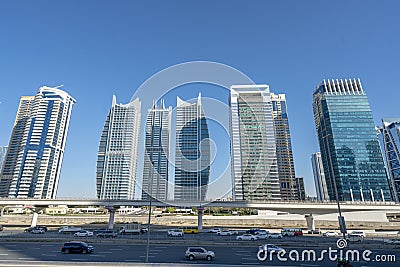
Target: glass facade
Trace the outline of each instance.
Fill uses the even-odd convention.
[[[368,100],[359,80],[328,80],[320,84],[313,93],[313,106],[315,123],[327,185],[328,193],[331,200],[336,200],[336,187],[340,201],[390,201],[391,197],[386,175],[373,120]]]
[[[136,170],[137,166],[139,133],[140,129],[141,109],[141,103],[138,98],[127,104],[117,104],[115,95],[113,97],[112,106],[106,119],[101,136],[98,153],[96,175],[97,197],[100,199],[133,199],[135,194]]]
[[[76,101],[65,92],[59,89],[42,86],[35,96],[21,97],[20,103],[9,144],[6,158],[2,172],[0,187],[0,195],[5,196],[19,198],[36,198],[51,199],[56,197],[59,179],[71,114],[73,105]]]
[[[315,185],[317,196],[317,200],[320,201],[330,201],[328,193],[326,180],[320,152],[319,152],[312,154],[311,160]]]
[[[291,138],[289,126],[288,115],[286,105],[286,98],[285,94],[277,94],[271,93],[272,111],[274,122],[274,126],[276,146],[276,151],[281,197],[284,200],[295,200],[300,199],[296,187],[295,170],[292,149]]]
[[[395,119],[382,119],[383,127],[377,129],[379,139],[383,157],[389,180],[389,184],[392,195],[393,200],[400,203],[400,156],[399,152],[400,142],[400,117]]]
[[[145,149],[142,188],[142,200],[149,200],[150,195],[153,199],[162,200],[167,200],[168,194],[169,170],[169,156],[171,115],[172,111],[172,107],[165,108],[162,100],[159,107],[154,103],[153,107],[148,110],[146,125]]]
[[[198,96],[197,103],[186,102],[177,97],[176,127],[176,142],[175,165],[175,182],[174,199],[179,201],[192,200],[205,200],[208,187],[210,171],[210,148],[209,135],[207,121],[204,115],[201,100],[201,95]]]
[[[274,124],[270,94],[268,85],[231,85],[230,105],[231,111],[230,117],[231,137],[232,171],[233,181],[232,190],[233,200],[240,201],[240,200],[251,201],[277,200],[281,198],[277,163]]]

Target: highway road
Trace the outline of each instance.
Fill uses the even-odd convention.
[[[45,263],[52,264],[56,266],[70,264],[74,266],[111,266],[111,263],[117,263],[121,265],[137,265],[145,262],[146,252],[146,244],[127,243],[121,239],[102,241],[101,243],[87,242],[95,247],[94,253],[85,255],[79,254],[67,254],[61,253],[61,247],[64,242],[40,242],[32,240],[29,242],[0,242],[0,266],[45,266]],[[151,244],[149,252],[149,262],[153,263],[180,264],[200,264],[227,265],[256,266],[261,265],[274,266],[323,267],[336,266],[335,261],[331,261],[327,252],[321,261],[308,259],[306,255],[302,258],[301,256],[304,250],[315,250],[318,259],[321,255],[322,247],[308,246],[309,247],[287,246],[281,246],[289,253],[295,254],[291,251],[297,251],[299,254],[299,260],[292,260],[286,255],[287,262],[283,262],[274,257],[272,263],[269,259],[266,261],[261,261],[257,258],[258,246],[259,242],[245,242],[240,243],[214,244],[203,245],[206,249],[214,251],[216,255],[215,261],[209,262],[197,260],[191,262],[185,259],[184,254],[189,244]],[[400,250],[395,248],[390,249],[386,248],[371,248],[372,253],[369,257],[371,262],[362,261],[353,263],[354,267],[369,266],[398,267],[400,264]],[[379,263],[375,261],[377,255],[386,257],[390,255],[395,255],[395,261],[382,263]],[[358,244],[351,247],[352,250],[359,250],[361,255],[365,248]],[[337,252],[331,254],[332,258],[340,254]]]

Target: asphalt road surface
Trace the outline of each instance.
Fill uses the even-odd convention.
[[[126,244],[119,241],[111,240],[107,242],[97,243],[88,243],[94,246],[94,253],[85,255],[79,254],[67,254],[61,253],[61,249],[62,243],[54,242],[0,242],[0,266],[27,266],[31,265],[40,266],[45,263],[60,262],[71,264],[75,266],[86,263],[90,265],[109,266],[113,263],[122,263],[126,265],[130,263],[136,265],[145,262],[146,252],[146,244]],[[239,244],[231,245],[227,244],[211,245],[205,245],[204,247],[215,252],[216,258],[211,262],[196,260],[191,262],[185,259],[184,254],[188,245],[176,244],[151,244],[149,252],[149,263],[186,264],[201,264],[255,266],[261,265],[268,266],[280,266],[323,267],[336,266],[336,262],[329,259],[329,255],[326,252],[324,256],[321,260],[309,260],[306,255],[304,259],[300,258],[304,250],[315,250],[318,259],[320,257],[322,249],[314,247],[307,247],[299,248],[287,246],[283,248],[295,258],[295,253],[290,251],[298,251],[300,260],[292,260],[286,255],[287,262],[283,262],[274,257],[272,263],[269,259],[266,261],[261,261],[257,258],[258,244],[252,244],[244,241],[243,245]],[[363,261],[353,262],[353,266],[358,267],[371,267],[376,266],[391,267],[400,266],[400,249],[375,248],[377,249],[371,249],[370,262]],[[379,259],[384,258],[388,259],[394,255],[395,259],[391,258],[392,262],[376,262],[376,255],[379,255]],[[351,248],[360,250],[360,256],[365,249],[360,246],[354,246]],[[332,256],[337,255],[334,252]]]

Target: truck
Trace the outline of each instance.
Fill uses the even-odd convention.
[[[119,234],[123,235],[126,234],[140,234],[142,232],[141,229],[141,225],[138,223],[131,223],[129,224],[124,224],[119,230]]]
[[[58,233],[62,234],[75,233],[82,230],[82,228],[81,227],[69,226],[61,226],[63,227],[59,228]]]

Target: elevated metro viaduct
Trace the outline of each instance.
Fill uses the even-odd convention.
[[[196,201],[187,202],[183,201],[168,201],[162,202],[153,199],[151,205],[155,207],[184,207],[189,208],[196,207],[198,212],[198,229],[202,230],[202,223],[203,207],[251,208],[254,209],[287,212],[293,214],[297,214],[304,215],[307,222],[307,226],[309,230],[315,230],[313,215],[319,215],[337,213],[338,207],[336,202],[295,202],[281,201],[259,202],[233,201],[206,201],[202,202]],[[112,200],[90,199],[20,199],[0,198],[0,205],[5,207],[20,206],[28,207],[34,211],[31,226],[36,226],[39,211],[51,205],[67,205],[68,207],[81,206],[93,206],[104,207],[108,210],[110,215],[109,220],[109,228],[113,229],[115,212],[120,206],[128,206],[137,207],[150,206],[150,202],[146,200]],[[340,202],[342,212],[378,211],[385,212],[400,213],[400,205],[393,202]],[[4,207],[0,213],[3,214]]]

